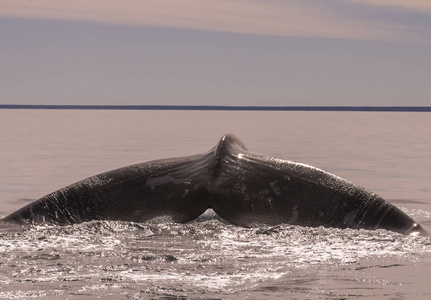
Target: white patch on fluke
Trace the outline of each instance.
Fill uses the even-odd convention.
[[[294,206],[293,208],[292,206],[292,216],[289,220],[288,222],[292,224],[293,224],[298,220],[299,216],[299,212],[297,210],[298,206]]]
[[[281,196],[281,190],[279,186],[278,187],[278,182],[276,181],[272,182],[269,183],[271,187],[275,194],[279,196],[280,194]]]
[[[158,177],[148,178],[146,181],[146,185],[150,186],[151,190],[153,190],[158,186],[163,185],[172,181],[173,179],[172,177],[168,176],[164,176],[162,177]]]

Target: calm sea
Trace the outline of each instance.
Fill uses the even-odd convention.
[[[103,297],[118,299],[142,298],[163,299],[178,298],[245,299],[325,299],[364,298],[411,299],[431,297],[431,239],[427,237],[411,237],[383,231],[364,231],[286,226],[246,229],[226,224],[210,211],[190,224],[174,224],[164,221],[136,224],[124,222],[95,222],[63,227],[36,228],[23,232],[0,232],[0,299],[26,299],[37,297],[44,299],[92,299]],[[431,231],[431,138],[431,113],[363,112],[301,112],[177,111],[0,110],[0,218],[50,192],[90,176],[112,169],[148,160],[202,153],[212,148],[224,133],[234,133],[245,143],[251,152],[284,158],[316,166],[361,185],[391,201]]]

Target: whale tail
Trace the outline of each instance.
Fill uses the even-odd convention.
[[[132,165],[93,176],[49,194],[11,214],[1,221],[13,224],[32,224],[49,223],[64,225],[94,220],[116,220],[140,222],[161,217],[179,223],[191,221],[199,216],[210,207],[221,217],[232,224],[243,226],[287,224],[315,227],[319,226],[343,228],[384,229],[408,234],[412,233],[426,234],[425,230],[407,215],[384,199],[344,179],[314,167],[284,159],[252,154],[240,140],[231,133],[222,137],[216,146],[206,153],[183,157],[158,160]]]

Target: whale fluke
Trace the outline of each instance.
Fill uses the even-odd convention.
[[[360,229],[384,229],[407,234],[414,232],[425,234],[421,226],[399,209],[379,196],[342,178],[311,166],[283,159],[252,154],[240,140],[231,133],[222,137],[218,144],[207,153],[183,157],[157,160],[128,166],[90,177],[49,194],[25,206],[1,220],[2,224],[50,224],[65,225],[94,220],[117,220],[141,222],[160,217],[166,217],[175,222],[188,222],[198,217],[210,207],[221,217],[232,224],[246,227],[264,224],[273,225],[284,223],[305,226],[318,226]]]

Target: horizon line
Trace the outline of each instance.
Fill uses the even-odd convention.
[[[0,104],[0,109],[39,109],[53,110],[57,109],[62,110],[142,110],[179,110],[222,111],[360,111],[393,112],[431,112],[431,106],[236,106],[214,105],[27,105],[5,104]]]

